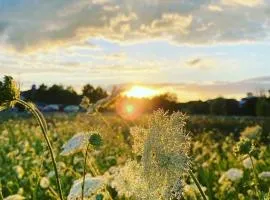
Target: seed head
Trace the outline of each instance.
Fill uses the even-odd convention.
[[[1,106],[0,110],[5,108],[8,107],[13,107],[14,105],[13,100],[21,98],[20,97],[20,92],[15,82],[12,77],[8,76],[5,76],[3,82],[0,81],[0,106]],[[4,105],[5,107],[2,106]]]
[[[144,168],[144,172],[147,179],[150,187],[158,187],[166,183],[169,187],[175,184],[177,180],[190,163],[190,159],[188,155],[188,151],[190,147],[190,139],[187,132],[185,128],[187,118],[182,114],[178,112],[174,113],[170,116],[161,109],[153,114],[149,122],[149,128],[145,143],[144,144],[144,149],[142,157],[142,163]]]

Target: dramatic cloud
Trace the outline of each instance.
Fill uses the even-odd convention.
[[[78,42],[97,37],[99,37],[120,42],[132,42],[140,40],[146,40],[159,38],[166,39],[179,44],[205,44],[254,41],[263,41],[268,39],[270,30],[269,17],[269,11],[270,2],[261,0],[166,0],[64,0],[52,1],[32,0],[0,0],[0,46],[11,47],[20,50],[32,50],[36,48],[50,48],[54,46]]]

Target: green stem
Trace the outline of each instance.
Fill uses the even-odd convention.
[[[258,182],[259,184],[257,175],[256,171],[252,157],[249,153],[248,155],[251,161],[253,173],[255,182],[255,187],[256,193],[258,197],[258,199],[262,199],[260,197],[260,193],[258,187]]]
[[[4,200],[4,198],[2,192],[2,185],[0,180],[0,200]]]
[[[207,198],[204,192],[201,187],[201,186],[199,182],[193,173],[191,169],[188,169],[188,172],[191,177],[195,183],[197,187],[198,188],[201,195],[204,200],[207,200]]]
[[[82,187],[81,199],[83,200],[84,198],[84,189],[85,183],[86,169],[86,165],[87,161],[88,151],[90,147],[90,142],[88,142],[87,148],[85,153],[84,164],[83,178]]]
[[[49,150],[52,160],[54,169],[57,182],[57,184],[59,195],[61,200],[64,200],[62,190],[59,176],[56,163],[55,156],[53,152],[53,149],[50,141],[48,137],[47,130],[46,122],[44,118],[40,112],[37,112],[37,109],[31,105],[30,105],[22,100],[18,99],[15,100],[15,101],[20,104],[22,105],[32,113],[37,120],[40,126],[44,137],[46,141],[47,147],[48,145]]]

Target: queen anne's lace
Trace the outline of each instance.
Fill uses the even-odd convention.
[[[85,198],[90,198],[96,194],[101,190],[104,188],[105,184],[104,178],[102,177],[91,177],[91,175],[87,174],[85,178],[84,195]],[[70,192],[68,196],[68,200],[77,200],[81,199],[82,189],[83,178],[80,179],[75,181],[74,182],[71,188]]]

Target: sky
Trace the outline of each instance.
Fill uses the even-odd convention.
[[[29,88],[33,84],[54,84],[73,85],[78,91],[84,84],[89,83],[109,88],[113,85],[140,84],[153,87],[162,91],[167,91],[176,93],[181,101],[212,98],[220,96],[236,98],[242,97],[248,92],[258,93],[262,90],[268,91],[270,87],[270,0],[56,0],[0,0],[0,76],[11,75],[18,81],[23,89]]]

